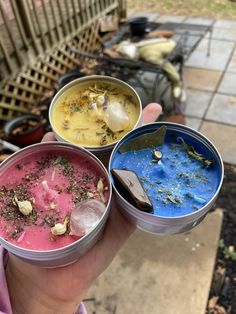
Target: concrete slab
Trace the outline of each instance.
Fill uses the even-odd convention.
[[[236,73],[234,73],[226,72],[224,75],[222,80],[218,89],[218,92],[225,94],[236,95],[236,89],[235,85],[236,79]]]
[[[186,116],[185,117],[185,122],[186,126],[188,126],[196,130],[199,130],[202,122],[202,119],[192,117]]]
[[[236,73],[236,49],[235,49],[231,59],[227,68],[227,72],[231,72]]]
[[[194,90],[188,89],[187,92],[187,100],[186,104],[185,113],[187,116],[198,117],[196,118],[201,118],[204,116],[209,104],[212,97],[212,93],[207,92],[198,90]]]
[[[187,17],[187,18],[184,22],[184,23],[198,25],[207,26],[211,26],[216,21],[213,19],[211,19],[199,17]]]
[[[204,121],[200,129],[200,133],[201,132],[207,136],[215,145],[219,151],[224,161],[225,162],[236,165],[236,153],[235,155],[236,149],[236,127],[226,125],[218,123]]]
[[[186,55],[186,57],[191,55],[192,50],[196,47],[199,41],[199,36],[196,35],[192,36],[188,35],[186,39],[183,34],[179,33],[175,33],[173,37],[172,38],[177,42],[179,42],[179,40],[181,40],[183,44],[184,41],[184,51]]]
[[[203,69],[189,67],[185,67],[184,70],[184,75],[186,84],[188,88],[191,88],[206,91],[215,91],[216,88],[219,82],[222,73],[218,71],[214,71]]]
[[[227,124],[232,124],[230,125],[236,126],[236,97],[232,96],[217,94],[215,94],[211,104],[206,115],[206,119]]]
[[[164,23],[170,22],[173,23],[181,23],[185,21],[186,17],[186,16],[170,15],[164,15],[160,16],[157,20],[157,22]]]
[[[221,226],[222,220],[222,212],[218,210],[209,214],[203,222],[190,233],[173,236],[154,236],[140,231],[136,231],[119,253],[111,265],[99,278],[85,296],[94,302],[85,302],[89,313],[109,314],[113,313],[120,314],[128,313],[133,314],[204,314],[208,298]]]
[[[202,68],[207,69],[223,71],[225,68],[229,59],[231,54],[234,47],[234,42],[229,41],[225,42],[222,45],[222,41],[218,40],[211,40],[210,45],[210,56],[207,55],[208,50],[209,40],[205,37],[199,44],[190,57],[186,63],[186,66]],[[236,34],[235,37],[236,39]]]
[[[212,38],[214,39],[218,39],[224,41],[235,41],[236,39],[236,28],[229,29],[223,28],[214,27],[212,33]],[[207,34],[207,37],[209,37],[209,34]]]
[[[214,27],[221,28],[232,29],[236,29],[236,22],[231,20],[225,20],[219,19],[221,20],[217,20],[214,24]]]

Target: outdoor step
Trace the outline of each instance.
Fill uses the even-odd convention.
[[[111,265],[99,278],[85,296],[91,300],[85,303],[89,313],[104,314],[109,314],[113,313],[120,314],[174,314],[204,314],[207,303],[212,277],[223,215],[221,209],[217,210],[209,214],[201,224],[191,231],[186,234],[182,234],[173,236],[157,236],[148,234],[140,231],[136,231],[119,253]]]

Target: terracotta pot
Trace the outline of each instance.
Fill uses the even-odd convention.
[[[180,114],[174,114],[169,116],[163,117],[162,121],[167,122],[172,122],[184,125],[186,124],[185,117],[184,115]]]
[[[7,137],[7,140],[21,147],[23,147],[40,142],[44,134],[44,130],[41,117],[36,115],[31,114],[28,114],[24,115],[18,116],[7,122],[4,126],[4,131]]]

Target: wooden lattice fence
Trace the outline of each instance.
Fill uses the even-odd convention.
[[[80,61],[70,49],[71,47],[85,51],[94,51],[101,43],[99,35],[100,19],[108,14],[116,15],[119,19],[122,13],[124,15],[124,1],[116,0],[14,0],[0,0],[0,73],[1,77],[0,90],[0,120],[5,121],[9,120],[16,115],[28,112],[31,107],[37,103],[47,90],[51,90],[57,81],[59,76],[68,71],[72,70],[80,64]]]

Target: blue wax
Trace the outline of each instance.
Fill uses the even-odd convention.
[[[183,146],[179,144],[166,143],[156,148],[144,149],[136,151],[129,151],[124,153],[116,152],[112,164],[112,168],[134,171],[138,176],[147,194],[152,202],[154,210],[154,215],[164,217],[174,217],[186,215],[196,211],[206,205],[214,195],[219,185],[219,175],[217,167],[214,163],[209,168],[199,161],[189,156]],[[156,149],[162,153],[162,159],[158,162],[154,157],[154,152]]]

